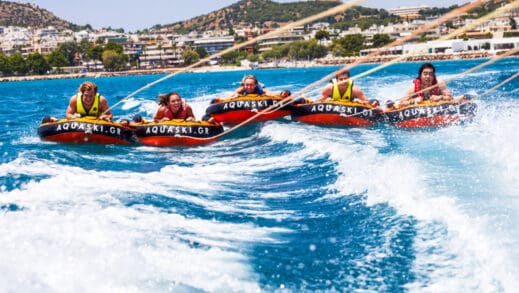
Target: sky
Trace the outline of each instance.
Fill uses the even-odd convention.
[[[149,28],[157,24],[168,24],[205,14],[223,8],[239,1],[240,0],[150,0],[146,1],[140,0],[11,0],[12,2],[25,3],[32,3],[53,13],[58,17],[78,25],[84,25],[89,24],[95,29],[106,27],[116,28],[122,28],[127,32],[132,32]],[[471,1],[465,0],[367,0],[361,6],[386,9],[424,5],[439,7],[448,7],[455,4],[460,5]],[[296,2],[288,0],[280,0],[274,2]]]

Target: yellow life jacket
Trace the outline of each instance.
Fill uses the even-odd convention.
[[[80,117],[88,116],[92,116],[97,117],[99,114],[99,103],[100,97],[99,93],[96,93],[93,104],[92,105],[88,112],[85,109],[83,105],[82,97],[82,93],[78,93],[77,95],[76,106],[76,112],[80,114],[82,116]]]
[[[333,100],[338,100],[345,99],[351,101],[352,101],[352,92],[353,82],[350,78],[346,81],[347,85],[347,88],[344,94],[341,96],[339,88],[339,84],[335,78],[332,82],[333,86],[332,97]]]

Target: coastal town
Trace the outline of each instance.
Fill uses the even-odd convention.
[[[103,0],[0,0],[0,147],[0,293],[31,292],[227,292],[318,293],[418,292],[516,293],[519,287],[519,160],[519,29],[519,0],[197,0],[109,1]]]
[[[74,52],[72,63],[59,66],[50,66],[41,78],[48,78],[53,74],[65,74],[79,76],[100,72],[109,71],[113,74],[134,74],[170,71],[192,63],[207,56],[212,56],[241,42],[252,39],[274,30],[273,28],[263,28],[251,25],[220,31],[193,31],[186,34],[181,34],[169,28],[152,29],[137,33],[128,33],[107,29],[74,31],[70,30],[59,30],[51,26],[43,28],[9,26],[0,27],[0,45],[4,59],[19,56],[25,59],[36,54],[47,57],[67,43],[86,43],[99,45],[116,44],[116,48],[121,48],[122,63],[119,67],[109,68],[100,55],[96,58],[90,54]],[[245,55],[241,58],[235,57],[234,64],[225,68],[246,69],[347,64],[352,62],[359,56],[365,56],[375,49],[373,44],[383,36],[386,43],[410,34],[440,17],[419,18],[419,11],[431,8],[427,6],[394,8],[388,12],[401,18],[403,22],[384,25],[373,25],[365,30],[356,25],[343,30],[332,27],[330,23],[321,21],[294,28],[282,34],[259,40],[255,46],[244,47]],[[406,61],[481,58],[487,58],[508,50],[519,47],[519,31],[516,26],[519,21],[519,9],[514,9],[488,21],[477,25],[458,38],[439,41],[436,40],[450,33],[456,29],[470,24],[474,19],[459,17],[429,30],[412,41],[399,46],[392,47],[375,57],[368,58],[366,62],[385,62],[402,55],[409,55]],[[342,56],[331,50],[322,49],[320,55],[313,54],[268,58],[268,53],[277,47],[297,42],[313,41],[320,48],[328,48],[340,40],[348,40],[356,37],[361,38],[364,48],[349,56]],[[221,68],[222,58],[218,56],[206,63],[206,68]],[[3,71],[3,80],[19,79],[21,74],[13,73],[11,77]]]

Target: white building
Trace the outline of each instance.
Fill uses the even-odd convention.
[[[421,54],[453,53],[471,52],[478,51],[485,51],[492,55],[505,51],[519,47],[519,37],[515,37],[513,38],[487,39],[478,39],[464,40],[458,39],[439,41],[432,41],[424,43],[420,43],[406,44],[389,48],[385,51],[388,54],[402,55]],[[367,55],[372,51],[377,49],[368,49],[360,51],[360,55],[363,56]]]
[[[425,5],[420,5],[422,6],[406,7],[402,7],[391,9],[390,8],[389,13],[399,16],[401,18],[409,19],[413,19],[419,17],[419,11],[422,10],[427,9],[430,7]]]
[[[259,52],[262,52],[270,50],[275,46],[277,45],[281,45],[289,43],[300,40],[304,40],[304,36],[300,35],[289,34],[285,34],[283,35],[275,36],[263,39],[258,42],[259,46]]]
[[[22,52],[25,48],[30,47],[32,43],[33,35],[30,30],[25,28],[9,26],[5,29],[3,34],[0,35],[0,47],[5,55],[10,55],[18,51]]]
[[[233,36],[223,36],[221,37],[205,37],[193,40],[192,46],[195,48],[200,47],[205,49],[210,56],[233,46],[235,41]]]

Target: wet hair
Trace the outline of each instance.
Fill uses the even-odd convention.
[[[350,77],[350,73],[348,69],[343,69],[339,70],[336,74],[336,78],[337,80],[340,75],[344,75],[344,74],[348,75],[348,79]]]
[[[435,71],[435,68],[433,64],[427,62],[427,63],[422,64],[419,70],[417,79],[420,79],[423,71],[426,69],[432,69],[433,73],[433,84],[435,84],[437,83]]]
[[[259,83],[257,79],[254,75],[248,75],[246,76],[242,79],[241,86],[244,86],[245,82],[247,79],[251,79],[254,80],[255,84],[258,85]]]
[[[88,90],[94,89],[95,93],[97,93],[98,89],[96,85],[92,82],[85,82],[80,85],[79,90],[80,93],[83,93]]]
[[[170,96],[175,95],[176,95],[181,99],[183,98],[176,92],[175,91],[165,94],[163,94],[159,95],[158,104],[161,105],[166,106],[168,105]]]

